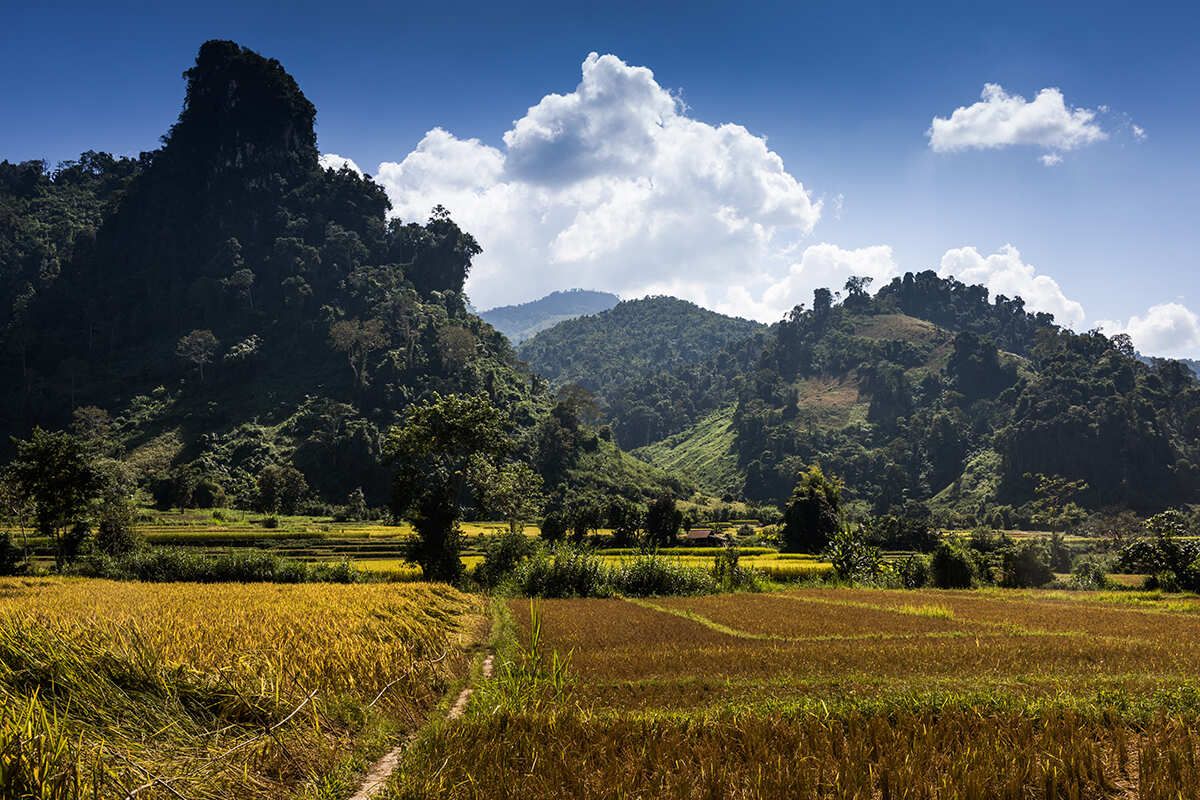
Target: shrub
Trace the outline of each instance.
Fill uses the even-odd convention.
[[[13,544],[10,532],[1,532],[0,537],[0,576],[9,576],[22,574],[27,566],[21,549]]]
[[[498,535],[485,538],[482,545],[484,553],[483,560],[475,570],[474,577],[484,588],[493,589],[500,585],[515,569],[522,560],[531,556],[541,548],[539,543],[520,532],[506,531]]]
[[[702,569],[685,566],[676,561],[658,555],[645,555],[610,569],[609,583],[613,590],[631,596],[658,596],[700,594],[713,591],[716,587],[711,575]]]
[[[942,542],[935,550],[930,563],[930,571],[933,585],[939,588],[970,588],[976,578],[976,570],[975,561],[970,552],[958,542]]]
[[[846,524],[834,534],[824,555],[825,559],[831,562],[835,573],[839,578],[849,581],[870,581],[879,576],[883,569],[883,557],[878,549],[869,545],[861,528]]]
[[[1095,559],[1083,559],[1076,564],[1069,582],[1070,588],[1081,590],[1096,590],[1105,588],[1110,584],[1103,563]]]
[[[362,575],[348,562],[333,564],[312,564],[252,550],[212,555],[181,547],[154,547],[115,557],[103,554],[96,554],[82,563],[76,571],[81,575],[119,580],[137,580],[149,582],[189,582],[208,583],[253,582],[292,583],[321,582],[352,583],[362,579]]]
[[[1050,566],[1049,556],[1042,542],[1034,540],[1028,540],[1004,549],[1002,555],[1002,585],[1012,588],[1031,588],[1045,585],[1053,579],[1054,574]]]
[[[279,527],[279,521],[277,517],[273,516],[268,516],[262,520],[262,526],[267,529],[275,529]]]
[[[929,585],[931,578],[930,560],[925,556],[914,554],[899,562],[897,571],[901,583],[905,589],[918,589]]]
[[[727,546],[715,557],[712,569],[712,579],[718,591],[728,592],[743,589],[755,591],[761,589],[758,573],[740,566],[740,550],[735,546]]]
[[[519,563],[513,573],[512,580],[513,588],[521,594],[531,597],[556,598],[583,597],[600,597],[612,595],[604,566],[599,558],[585,549],[561,545],[551,550],[538,549],[528,558]]]

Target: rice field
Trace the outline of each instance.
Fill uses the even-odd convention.
[[[502,659],[497,688],[481,695],[461,721],[436,727],[422,738],[391,793],[392,798],[803,798],[947,800],[1094,798],[1181,800],[1200,794],[1200,598],[1134,592],[900,591],[806,588],[772,593],[641,600],[546,600],[531,609],[529,601],[512,601],[505,609],[514,621],[514,646]],[[527,661],[550,662],[554,656],[568,664],[564,690],[509,692],[518,702],[504,702],[506,675],[530,675]]]
[[[443,585],[382,584],[226,585],[120,583],[79,579],[0,579],[0,797],[66,800],[78,798],[331,798],[348,796],[369,759],[406,732],[417,729],[448,688],[465,672],[471,649],[484,633],[483,607],[478,599]]]

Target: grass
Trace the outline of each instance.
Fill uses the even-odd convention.
[[[742,478],[734,451],[733,406],[727,406],[703,418],[687,429],[660,441],[634,451],[634,455],[672,474],[680,474],[696,482],[700,489],[713,495],[736,494]]]
[[[481,633],[482,609],[476,599],[443,585],[144,584],[80,579],[0,580],[0,796],[74,799],[87,797],[190,798],[265,797],[345,797],[370,757],[419,723],[468,662],[467,650]]]
[[[1176,799],[1200,794],[1200,685],[1194,669],[1200,654],[1200,598],[1160,599],[1146,593],[888,591],[816,588],[783,592],[628,601],[620,599],[542,601],[536,614],[540,649],[569,656],[570,672],[560,701],[520,707],[472,704],[465,718],[420,738],[408,769],[391,789],[391,798],[772,798],[776,797],[940,800],[1090,798]],[[509,607],[518,648],[529,645],[529,601],[513,601]]]

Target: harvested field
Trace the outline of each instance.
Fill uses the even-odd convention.
[[[923,800],[1101,798],[1172,800],[1200,796],[1200,694],[1198,618],[1181,599],[1154,611],[1114,601],[1107,593],[966,592],[806,589],[774,594],[659,599],[543,601],[537,609],[538,648],[569,659],[569,689],[558,703],[535,702],[520,710],[473,707],[459,723],[439,728],[420,742],[412,764],[393,788],[393,797],[538,798],[910,798]],[[529,647],[530,606],[524,600],[509,605],[524,647]]]

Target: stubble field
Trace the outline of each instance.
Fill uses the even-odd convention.
[[[1200,682],[1200,601],[1131,593],[970,592],[804,589],[778,593],[642,600],[569,600],[541,602],[534,611],[541,641],[536,661],[570,658],[566,686],[531,692],[527,685],[505,701],[505,677],[530,671],[501,668],[495,691],[481,693],[464,720],[438,728],[422,740],[393,796],[483,798],[939,798],[1186,798],[1200,796]],[[527,600],[510,603],[519,646],[529,649],[530,609]]]

